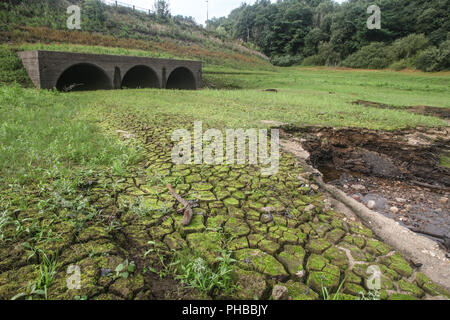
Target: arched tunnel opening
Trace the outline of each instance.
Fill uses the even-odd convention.
[[[110,80],[106,73],[100,68],[96,66],[91,64],[84,63],[82,64],[77,64],[68,68],[62,73],[57,82],[56,87],[58,91],[68,92],[77,91],[102,90],[107,90],[112,89],[112,85]]]
[[[172,71],[167,81],[166,88],[169,89],[192,90],[196,90],[196,81],[194,76],[192,72],[188,69],[183,67],[180,67]]]
[[[157,75],[155,71],[150,68],[146,66],[136,66],[130,69],[125,75],[122,82],[122,88],[128,88],[132,89],[143,88],[160,88],[159,80]]]

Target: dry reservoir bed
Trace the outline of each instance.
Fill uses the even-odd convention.
[[[48,291],[49,299],[169,299],[200,298],[265,299],[274,298],[299,299],[321,299],[324,288],[335,293],[342,282],[341,299],[355,299],[370,292],[366,282],[368,267],[377,266],[382,272],[381,299],[422,299],[440,296],[450,297],[449,292],[434,283],[420,271],[420,266],[414,265],[393,248],[379,240],[370,229],[334,210],[326,203],[323,192],[291,155],[282,152],[279,174],[269,177],[262,177],[258,166],[176,166],[172,164],[170,137],[174,129],[181,127],[190,128],[193,124],[185,118],[171,116],[148,120],[134,113],[112,113],[104,118],[102,127],[115,133],[118,129],[123,139],[140,141],[145,151],[145,159],[132,175],[124,178],[116,176],[107,171],[95,174],[77,190],[99,213],[95,218],[85,219],[82,224],[74,224],[67,220],[54,218],[50,208],[40,219],[41,226],[52,226],[54,240],[35,244],[50,256],[57,257],[58,271]],[[230,251],[236,262],[233,276],[238,286],[234,292],[225,294],[214,289],[204,293],[185,288],[170,275],[160,277],[172,255],[185,249],[202,258],[212,266],[216,266],[223,250]],[[20,239],[16,242],[0,247],[0,299],[10,299],[20,292],[27,292],[27,286],[39,276],[40,255],[30,256]],[[311,161],[332,160],[343,165],[336,170],[364,168],[365,153],[358,151],[340,152],[350,141],[340,141],[346,136],[358,141],[358,134],[327,129],[295,129],[290,132],[312,137],[305,145],[318,152]],[[390,172],[397,178],[414,173],[413,178],[435,186],[444,196],[449,182],[448,170],[437,166],[436,154],[428,153],[434,157],[423,157],[429,169],[421,164],[421,154],[414,157],[414,170],[404,170],[405,166],[388,157],[374,157],[372,171]],[[192,223],[187,227],[182,226],[182,215],[175,213],[180,206],[166,187],[169,182],[178,194],[196,204]],[[367,131],[360,133],[361,143],[368,137],[374,137],[366,147],[370,152],[369,161],[376,154],[369,146],[376,145],[411,157],[411,151],[402,153],[387,135],[381,144],[376,135]],[[81,268],[81,290],[68,290],[66,268],[75,264]],[[17,220],[21,221],[37,214],[31,210],[25,211],[17,210]],[[129,267],[127,277],[115,277],[118,265]],[[56,213],[60,218],[71,213],[68,208]],[[438,185],[428,177],[440,177],[444,180]],[[57,201],[63,203],[72,196],[67,194]],[[328,141],[329,150],[324,151],[323,141]],[[386,165],[378,166],[380,158]]]

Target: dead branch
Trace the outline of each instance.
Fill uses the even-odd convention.
[[[167,187],[173,196],[179,203],[183,205],[183,209],[179,210],[182,212],[184,211],[183,221],[182,222],[184,226],[188,226],[190,224],[194,214],[191,206],[190,203],[177,194],[173,188],[170,184],[167,184]]]
[[[450,189],[448,188],[435,185],[431,185],[426,183],[419,182],[419,181],[414,180],[410,182],[414,183],[413,184],[418,186],[427,188],[432,189],[438,190],[449,191]]]

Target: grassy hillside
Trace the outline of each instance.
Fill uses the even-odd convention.
[[[101,4],[97,1],[82,1],[48,0],[39,2],[23,0],[0,3],[0,42],[12,45],[14,49],[25,43],[42,44],[43,47],[36,46],[32,48],[41,48],[82,52],[92,52],[92,49],[81,47],[52,47],[57,44],[90,45],[112,48],[121,48],[121,52],[105,50],[101,48],[94,51],[105,53],[113,52],[123,54],[131,54],[155,57],[180,58],[201,60],[208,65],[227,65],[235,68],[250,67],[270,67],[266,57],[257,51],[250,48],[237,41],[206,30],[197,25],[191,20],[180,17],[172,17],[164,19],[122,7],[117,8]],[[66,26],[67,15],[66,8],[73,3],[79,4],[83,9],[81,30],[68,30]],[[87,6],[93,3],[100,4],[98,8],[91,9]],[[129,52],[125,50],[140,50],[145,52]],[[50,47],[45,45],[51,43]]]

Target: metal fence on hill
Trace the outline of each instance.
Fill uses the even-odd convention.
[[[153,10],[132,5],[118,1],[112,0],[102,0],[102,2],[108,5],[118,7],[118,6],[130,8],[133,10],[144,12],[150,14],[152,14]]]

